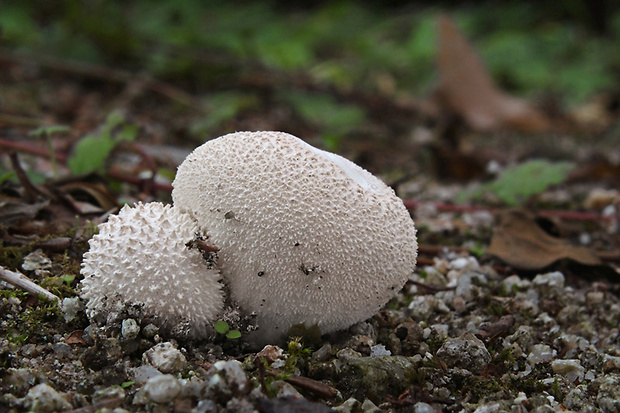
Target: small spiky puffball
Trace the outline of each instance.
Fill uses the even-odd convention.
[[[82,282],[82,297],[87,300],[87,313],[89,317],[105,316],[126,306],[138,311],[139,316],[172,333],[197,338],[207,336],[208,327],[222,310],[224,300],[219,271],[210,267],[197,249],[189,249],[185,244],[196,238],[197,227],[189,215],[179,212],[176,208],[154,202],[145,204],[139,203],[133,207],[125,205],[117,215],[111,216],[108,221],[99,226],[99,233],[89,241],[90,251],[85,253],[81,271],[85,278]]]

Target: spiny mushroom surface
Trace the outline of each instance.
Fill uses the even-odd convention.
[[[302,323],[309,327],[317,324],[323,334],[346,328],[373,315],[404,285],[416,265],[417,247],[414,224],[402,202],[388,186],[367,171],[344,158],[315,148],[291,135],[279,132],[238,132],[209,141],[190,154],[180,166],[173,185],[174,206],[192,215],[219,248],[219,263],[222,275],[229,285],[232,297],[243,310],[256,313],[258,328],[253,338],[258,344],[281,341],[291,326]]]
[[[223,294],[219,271],[209,267],[198,249],[191,250],[186,247],[187,242],[195,239],[198,228],[189,216],[168,205],[154,202],[123,207],[117,215],[112,215],[107,222],[99,225],[99,233],[89,241],[90,250],[85,253],[81,271],[85,278],[82,282],[82,297],[87,300],[87,314],[92,318],[105,317],[111,312],[119,312],[126,304],[136,308],[143,318],[176,335],[199,338],[207,335],[207,325],[212,323],[223,307]]]

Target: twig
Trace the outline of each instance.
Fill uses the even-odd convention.
[[[338,394],[338,390],[326,384],[316,380],[311,379],[307,377],[292,374],[283,380],[290,384],[301,388],[314,394],[327,399],[334,399]],[[276,369],[271,369],[265,372],[272,377],[277,377],[286,373]]]
[[[0,266],[0,279],[5,281],[30,293],[37,295],[37,294],[45,296],[47,299],[60,303],[60,298],[47,290],[36,284],[24,275],[18,272],[14,272]]]
[[[11,161],[12,166],[21,184],[24,189],[27,200],[31,202],[34,202],[40,198],[45,196],[30,180],[25,172],[21,166],[16,152],[10,152],[9,157]]]

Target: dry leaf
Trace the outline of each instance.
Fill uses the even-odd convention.
[[[476,52],[451,19],[446,16],[440,16],[438,25],[439,33],[438,67],[440,76],[439,95],[441,102],[452,112],[460,116],[472,127],[479,130],[494,130],[506,128],[527,132],[534,132],[543,131],[549,128],[549,122],[546,117],[523,100],[511,96],[499,90],[494,83],[483,62]]]
[[[72,344],[87,345],[87,344],[82,337],[83,337],[84,331],[82,330],[75,330],[63,341],[67,344]]]
[[[495,256],[514,268],[525,270],[539,270],[552,264],[560,259],[569,259],[587,265],[598,265],[602,263],[597,256],[587,248],[572,245],[565,240],[551,236],[541,229],[532,218],[522,211],[512,210],[500,215],[499,225],[494,231],[490,246],[487,250],[488,254]]]

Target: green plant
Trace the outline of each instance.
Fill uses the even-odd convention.
[[[68,159],[68,165],[73,174],[83,174],[98,171],[102,171],[106,160],[111,152],[120,141],[133,141],[137,135],[138,131],[138,126],[128,122],[120,112],[114,111],[109,114],[98,130],[83,137],[75,146],[73,155]]]
[[[365,119],[365,112],[359,107],[354,105],[341,103],[337,101],[329,95],[325,94],[311,94],[294,92],[282,93],[283,100],[291,104],[300,116],[312,124],[321,128],[323,132],[323,141],[328,150],[336,151],[341,139],[360,125]]]
[[[231,330],[229,324],[226,322],[221,320],[214,323],[214,329],[215,329],[217,333],[224,335],[229,339],[236,339],[241,337],[241,334],[239,330]]]
[[[485,192],[491,192],[498,198],[506,204],[510,206],[515,206],[523,204],[533,195],[541,193],[550,186],[561,183],[566,179],[568,175],[574,168],[574,164],[569,162],[552,162],[545,160],[530,160],[518,165],[510,167],[503,171],[499,177],[493,181],[483,186],[474,192],[466,191],[461,192],[457,197],[457,201],[461,202],[474,198],[478,198]]]
[[[303,346],[301,337],[291,337],[287,347],[288,351],[287,352],[288,356],[285,362],[284,372],[285,371],[289,373],[294,373],[299,361],[308,359],[312,353],[311,349]]]

